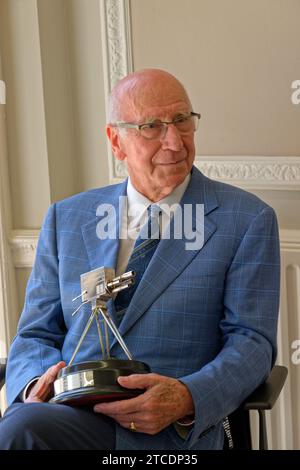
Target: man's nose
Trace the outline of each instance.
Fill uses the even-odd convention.
[[[169,124],[167,127],[165,135],[161,138],[162,145],[162,149],[169,149],[175,151],[180,151],[183,147],[183,143],[181,135],[177,129],[176,128],[174,124]]]

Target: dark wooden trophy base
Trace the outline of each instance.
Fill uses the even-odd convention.
[[[138,389],[127,389],[120,386],[117,381],[118,376],[127,376],[133,374],[143,374],[151,372],[150,367],[141,361],[113,359],[84,362],[65,367],[60,371],[54,384],[55,394],[49,403],[60,403],[75,406],[86,406],[95,404],[101,402],[113,401],[135,397],[144,392],[144,390]]]

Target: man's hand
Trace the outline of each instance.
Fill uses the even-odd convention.
[[[159,432],[166,427],[180,418],[187,415],[194,414],[194,405],[192,397],[187,387],[177,379],[167,377],[152,373],[147,374],[134,374],[130,376],[119,377],[118,381],[121,386],[131,389],[145,389],[144,393],[135,398],[107,403],[99,403],[94,406],[94,411],[99,412],[111,417],[121,425],[126,428],[130,428],[130,423],[133,422],[137,431],[153,435]]]
[[[51,366],[33,385],[30,389],[27,398],[25,399],[25,403],[42,402],[46,402],[50,399],[53,394],[53,384],[57,377],[58,373],[62,368],[66,366],[66,362],[61,361],[55,365]]]

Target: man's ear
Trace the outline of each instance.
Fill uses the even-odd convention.
[[[110,141],[112,150],[114,154],[117,159],[123,161],[126,157],[126,153],[122,150],[121,145],[121,141],[119,133],[117,129],[107,124],[106,129],[106,133],[109,140]]]

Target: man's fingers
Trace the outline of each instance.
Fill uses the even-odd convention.
[[[49,384],[54,382],[56,380],[58,373],[62,368],[66,366],[66,364],[64,361],[60,361],[60,362],[50,367],[42,377],[44,377],[46,382]]]
[[[38,396],[42,395],[47,392],[47,389],[53,384],[57,377],[59,370],[66,366],[65,362],[61,361],[60,362],[50,367],[46,372],[40,379],[41,382],[37,384],[42,386],[38,388],[37,394]]]
[[[25,402],[39,401],[43,402],[47,400],[49,396],[52,391],[52,386],[57,377],[58,373],[62,368],[66,366],[66,364],[64,361],[60,361],[60,362],[52,366],[40,377],[36,383],[32,388],[29,393],[28,397]]]
[[[145,400],[142,393],[140,396],[129,399],[105,403],[99,403],[94,406],[94,411],[102,413],[109,416],[116,415],[123,415],[138,412]]]
[[[140,389],[146,389],[155,385],[161,381],[161,377],[160,377],[156,374],[148,373],[150,374],[134,374],[127,376],[122,376],[118,377],[118,381],[120,385],[126,388],[133,389],[137,388]]]
[[[146,417],[140,413],[132,413],[134,414],[122,415],[116,415],[110,416],[124,428],[132,430],[132,423],[134,424],[135,432],[139,432],[144,433],[151,435],[155,434],[162,429],[157,423],[153,422]]]
[[[139,412],[142,406],[145,405],[149,397],[150,390],[156,385],[169,379],[150,372],[149,374],[134,374],[127,376],[119,377],[118,380],[119,384],[125,388],[132,389],[138,389],[145,390],[145,392],[138,396],[130,399],[117,401],[108,403],[99,403],[94,406],[94,411],[109,415],[127,414]]]
[[[94,406],[94,411],[97,412],[103,413],[109,416],[113,415],[122,414],[133,413],[139,411],[140,407],[144,404],[145,400],[144,393],[138,396],[130,399],[117,401],[108,403],[99,403]],[[156,374],[148,373],[150,374],[133,374],[129,376],[123,376],[118,378],[119,384],[125,388],[132,389],[140,389],[145,391],[158,383],[163,379]]]
[[[155,374],[139,374],[123,377],[118,380],[121,385],[128,388],[140,388],[144,390],[139,396],[131,399],[107,403],[100,403],[94,406],[94,411],[99,412],[111,417],[121,425],[130,429],[136,428],[138,432],[143,432],[149,434],[156,434],[170,424],[174,422],[181,417],[194,412],[194,407],[192,397],[189,391],[185,385],[176,379]]]

